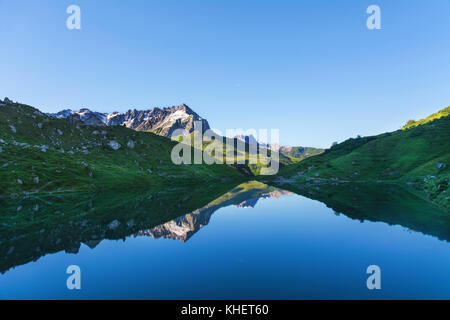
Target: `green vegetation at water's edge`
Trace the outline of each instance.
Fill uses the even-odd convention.
[[[330,148],[320,155],[306,159],[296,164],[282,168],[277,176],[272,181],[283,183],[309,184],[313,185],[329,183],[335,184],[351,182],[392,182],[410,185],[418,190],[425,192],[428,198],[443,207],[449,208],[449,199],[448,190],[450,174],[450,117],[446,116],[406,130],[400,130],[375,136],[351,139]]]
[[[29,193],[89,191],[112,189],[141,188],[169,188],[175,185],[189,185],[219,181],[243,181],[246,177],[233,167],[228,165],[174,165],[171,160],[171,150],[176,143],[166,138],[151,133],[134,131],[121,126],[107,127],[79,126],[62,119],[55,119],[30,106],[18,104],[9,104],[0,108],[0,194],[5,195]]]

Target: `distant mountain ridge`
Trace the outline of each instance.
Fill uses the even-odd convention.
[[[49,115],[55,118],[62,119],[66,119],[71,123],[77,125],[108,126],[123,126],[138,131],[151,132],[166,137],[171,137],[175,130],[180,129],[184,129],[189,133],[194,132],[194,121],[201,121],[202,125],[202,133],[211,128],[208,121],[200,116],[185,104],[180,104],[182,105],[163,108],[156,108],[145,110],[141,110],[131,109],[123,113],[119,112],[105,113],[96,112],[86,108],[78,110],[65,109],[57,113],[50,113]],[[308,157],[322,153],[323,149],[308,147],[301,147],[281,146],[277,144],[259,143],[253,135],[238,135],[233,138],[244,142],[250,145],[256,145],[260,147],[280,152],[284,156],[295,161],[304,159]]]
[[[156,108],[145,110],[141,110],[131,109],[125,112],[99,113],[85,108],[75,111],[70,109],[66,109],[59,112],[49,114],[50,116],[61,119],[66,119],[73,123],[78,124],[98,126],[123,126],[138,131],[152,132],[161,136],[170,137],[175,130],[180,129],[184,129],[190,133],[194,131],[194,122],[199,120],[202,124],[202,133],[210,128],[208,121],[201,117],[185,104],[180,104],[182,105],[163,108]]]
[[[324,152],[324,149],[310,147],[294,146],[281,146],[278,144],[271,144],[258,142],[256,138],[252,135],[244,135],[240,134],[242,135],[237,135],[232,138],[245,142],[250,145],[255,145],[260,147],[270,149],[268,150],[279,151],[283,155],[290,158],[297,159],[304,159],[311,156],[320,154]]]
[[[86,125],[99,126],[105,126],[108,114],[104,113],[94,112],[86,108],[76,111],[69,109],[65,109],[57,113],[49,114],[51,116],[60,119],[67,119],[74,123],[81,123]]]

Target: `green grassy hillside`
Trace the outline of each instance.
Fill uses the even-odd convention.
[[[227,165],[173,165],[170,154],[175,142],[151,133],[139,132],[123,127],[104,127],[82,126],[71,124],[65,120],[53,118],[30,106],[19,104],[9,104],[0,108],[0,191],[0,195],[17,195],[25,193],[50,192],[84,191],[146,187],[151,188],[167,187],[173,185],[207,183],[220,180],[244,180],[245,177],[234,168]]]
[[[303,160],[309,157],[320,154],[324,152],[324,149],[309,147],[280,147],[280,153],[285,156],[289,158],[294,162],[299,162],[297,161]]]
[[[401,130],[376,136],[351,139],[327,149],[323,154],[306,159],[297,164],[285,167],[280,170],[277,178],[279,182],[318,184],[324,183],[361,182],[397,182],[410,185],[426,192],[429,198],[439,204],[448,208],[449,204],[448,188],[450,175],[450,117],[446,116],[406,130]]]
[[[221,141],[223,146],[221,156],[213,154],[214,158],[221,161],[221,163],[226,163],[227,156],[227,149],[234,150],[234,153],[229,155],[228,156],[232,158],[235,164],[233,166],[242,173],[249,176],[255,176],[260,175],[263,167],[270,167],[267,163],[271,163],[273,159],[269,159],[272,155],[272,150],[258,146],[256,148],[256,154],[251,154],[250,151],[251,145],[244,143],[244,149],[238,151],[238,143],[243,143],[243,142],[235,138],[229,139],[225,137],[221,137]],[[287,166],[302,160],[305,158],[323,151],[322,149],[308,148],[302,148],[304,149],[301,153],[293,151],[292,155],[289,154],[280,150],[278,158],[279,167]],[[211,141],[202,141],[202,149],[204,150],[214,142]],[[173,141],[183,142],[183,137],[179,136],[172,137]],[[191,147],[194,147],[194,134],[190,133],[190,143]],[[300,147],[292,147],[297,149]],[[190,144],[185,142],[188,146]],[[193,153],[191,157],[193,160]]]
[[[406,125],[402,128],[404,130],[421,125],[432,121],[436,119],[438,119],[442,117],[447,117],[450,113],[450,106],[437,112],[431,115],[424,119],[422,119],[418,121],[413,120],[409,120]]]

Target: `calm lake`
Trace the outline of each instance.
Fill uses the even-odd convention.
[[[450,215],[411,193],[396,186],[347,186],[304,188],[285,186],[279,189],[254,181],[232,186],[206,186],[189,192],[176,188],[165,192],[138,194],[131,192],[124,194],[81,195],[15,200],[3,200],[0,221],[0,298],[7,299],[339,299],[450,299]],[[66,267],[77,264],[81,271],[81,290],[68,290]],[[378,265],[381,271],[381,290],[369,290],[365,282],[370,275],[365,272],[369,265]]]

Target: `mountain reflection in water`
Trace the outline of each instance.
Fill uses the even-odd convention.
[[[208,224],[213,213],[225,206],[233,205],[240,208],[254,208],[257,202],[260,200],[271,198],[278,198],[284,195],[292,194],[291,192],[268,186],[258,182],[251,182],[242,184],[205,206],[190,213],[152,228],[140,231],[132,236],[150,236],[154,238],[167,238],[179,240],[185,242],[190,238],[204,226]],[[246,199],[242,200],[244,196]]]
[[[361,221],[380,221],[393,225],[399,225],[448,241],[450,237],[450,215],[417,196],[396,186],[370,185],[347,185],[314,187],[283,185],[284,190],[255,181],[235,185],[228,183],[191,187],[171,187],[163,191],[149,191],[144,193],[136,191],[105,193],[93,196],[85,194],[76,194],[61,196],[36,197],[31,196],[21,199],[1,199],[0,232],[0,272],[4,273],[10,269],[37,260],[43,256],[61,251],[69,253],[77,253],[82,243],[94,249],[103,239],[125,239],[130,236],[150,236],[154,238],[170,238],[185,242],[210,221],[212,214],[221,208],[233,205],[241,208],[254,207],[259,200],[270,198],[277,198],[291,193],[295,193],[321,202],[336,212]]]

